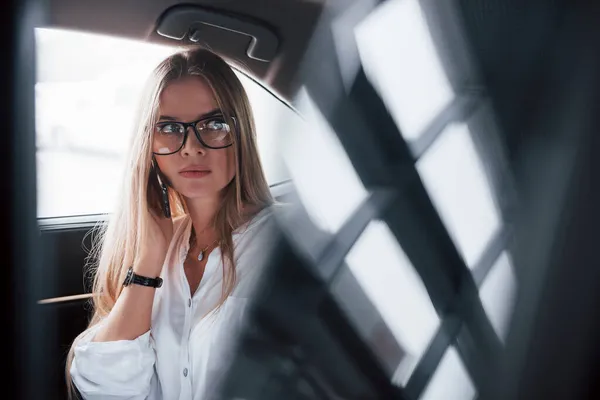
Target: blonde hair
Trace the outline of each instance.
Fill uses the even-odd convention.
[[[245,222],[247,216],[243,214],[243,206],[260,210],[273,202],[258,154],[254,121],[250,105],[243,86],[231,68],[222,58],[208,50],[199,48],[174,53],[156,67],[147,85],[142,101],[136,130],[131,144],[121,200],[109,223],[97,236],[91,254],[93,279],[93,314],[86,330],[75,339],[67,356],[66,375],[70,397],[76,392],[69,372],[73,360],[75,343],[109,314],[122,290],[122,284],[128,267],[132,265],[141,246],[139,232],[143,232],[151,221],[150,212],[157,210],[155,179],[149,179],[152,156],[153,127],[158,117],[159,99],[162,92],[170,83],[186,77],[198,77],[204,79],[212,89],[217,103],[225,118],[230,123],[235,116],[233,143],[235,158],[235,177],[223,190],[221,207],[213,218],[213,223],[221,242],[223,277],[221,304],[235,287],[236,279],[232,234],[235,229]],[[183,198],[170,186],[169,195],[173,220],[188,213]]]

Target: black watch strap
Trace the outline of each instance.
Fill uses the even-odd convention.
[[[136,274],[133,271],[133,267],[130,267],[128,271],[125,279],[122,286],[128,286],[132,284],[135,284],[150,287],[157,288],[161,287],[163,282],[162,278],[158,277],[154,278],[147,277]]]

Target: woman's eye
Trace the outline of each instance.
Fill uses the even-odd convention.
[[[160,125],[157,127],[159,132],[164,133],[178,133],[181,131],[180,127],[176,124],[162,124],[164,125]]]
[[[224,130],[228,130],[228,125],[221,119],[217,119],[209,121],[205,124],[208,129],[217,131]]]

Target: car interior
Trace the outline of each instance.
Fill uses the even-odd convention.
[[[251,309],[251,323],[239,339],[222,394],[223,399],[395,399],[418,400],[525,399],[597,399],[600,272],[595,263],[600,181],[593,151],[598,148],[599,48],[598,6],[586,1],[550,0],[536,4],[511,0],[192,0],[184,3],[173,0],[22,0],[7,4],[4,40],[3,117],[9,127],[2,140],[6,151],[4,212],[5,322],[12,337],[6,353],[12,399],[67,399],[64,365],[72,340],[85,329],[90,316],[89,255],[97,228],[108,221],[127,138],[96,120],[110,111],[115,127],[127,119],[141,73],[174,49],[203,46],[225,57],[247,88],[257,122],[257,138],[274,198],[291,206],[278,220],[279,237]],[[107,89],[106,82],[119,82],[118,90]]]

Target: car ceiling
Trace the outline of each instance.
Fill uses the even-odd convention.
[[[47,26],[64,29],[71,29],[95,33],[114,35],[162,44],[181,46],[181,42],[160,36],[156,32],[157,23],[165,11],[177,5],[196,5],[206,8],[258,20],[271,27],[279,37],[279,45],[277,57],[269,63],[254,60],[245,56],[249,41],[247,37],[215,28],[203,27],[202,32],[209,47],[231,60],[236,61],[251,75],[263,82],[283,98],[290,98],[296,90],[291,83],[308,43],[323,6],[322,0],[195,0],[184,3],[172,0],[50,0],[49,5]]]

